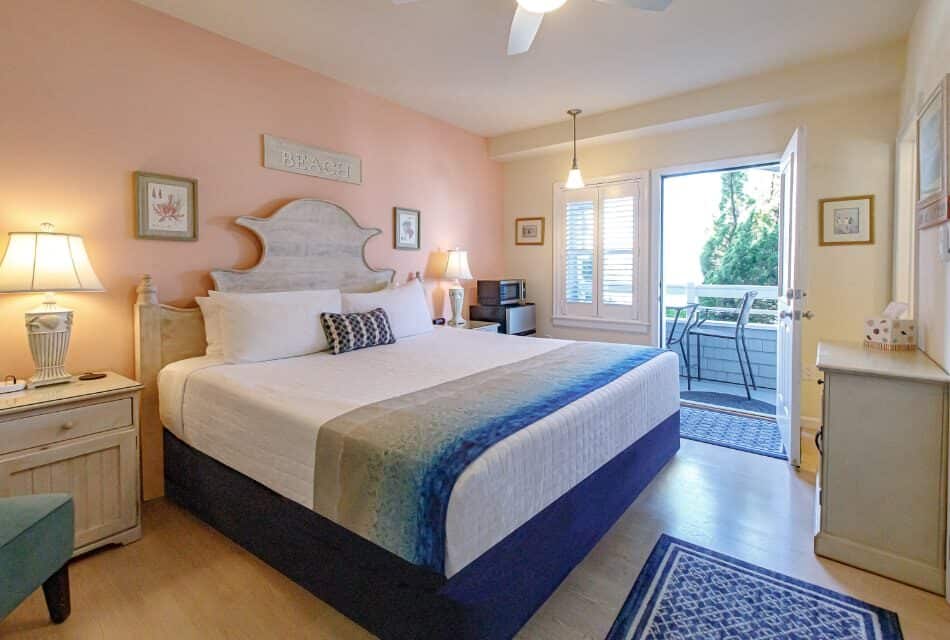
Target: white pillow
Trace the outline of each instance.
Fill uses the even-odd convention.
[[[432,319],[423,286],[417,279],[404,286],[370,293],[342,293],[343,313],[364,312],[380,307],[387,313],[392,331],[397,340],[406,337],[433,331]]]
[[[212,301],[211,297],[196,297],[196,300],[201,310],[204,322],[207,347],[205,355],[219,357],[223,355],[220,332],[220,324],[217,305]]]
[[[256,362],[304,355],[326,350],[328,345],[320,320],[320,313],[341,313],[341,292],[333,290],[257,293],[235,293],[211,292],[212,301],[217,305],[222,352],[223,357],[230,362]]]

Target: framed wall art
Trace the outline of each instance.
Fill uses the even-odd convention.
[[[416,250],[420,249],[421,243],[421,211],[399,207],[394,207],[394,248],[404,250]]]
[[[543,217],[535,218],[517,218],[515,222],[515,241],[516,245],[544,245],[544,225],[545,221]]]
[[[135,171],[134,180],[136,199],[137,238],[190,241],[198,240],[197,181],[193,179]]]
[[[848,245],[853,244],[874,244],[874,195],[868,195],[833,198],[827,198],[819,201],[819,231],[820,235],[819,242],[820,246]]]
[[[916,220],[918,229],[940,224],[948,219],[948,147],[947,143],[948,125],[948,75],[928,98],[924,104],[917,119],[917,151]]]

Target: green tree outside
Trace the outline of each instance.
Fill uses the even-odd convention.
[[[721,174],[721,196],[718,217],[714,220],[713,229],[701,252],[700,262],[705,284],[732,284],[776,286],[778,282],[779,178],[776,173],[764,193],[752,195],[747,192],[748,175],[746,171],[732,171]],[[700,302],[703,306],[732,307],[738,304],[738,300],[701,297]],[[753,309],[777,309],[777,303],[773,300],[756,300]],[[775,323],[774,316],[753,313],[753,322]],[[734,320],[735,314],[725,314],[721,319]]]

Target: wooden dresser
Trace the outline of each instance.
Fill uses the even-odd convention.
[[[112,543],[128,543],[141,538],[139,474],[138,411],[140,386],[137,382],[110,372],[106,378],[92,381],[77,381],[0,395],[0,497],[53,492],[72,493],[75,506],[75,555]]]
[[[819,346],[817,366],[823,373],[823,424],[818,438],[822,454],[818,484],[815,553],[944,595],[946,590],[947,520],[948,385],[950,377],[922,352],[884,352],[867,349],[860,344],[822,342]]]

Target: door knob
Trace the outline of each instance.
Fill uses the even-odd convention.
[[[814,313],[814,312],[810,310],[807,310],[802,313],[802,317],[806,319],[813,319],[815,314]]]
[[[779,318],[782,319],[787,319],[785,318],[793,319],[794,317],[794,313],[790,311],[781,310],[779,314]]]

